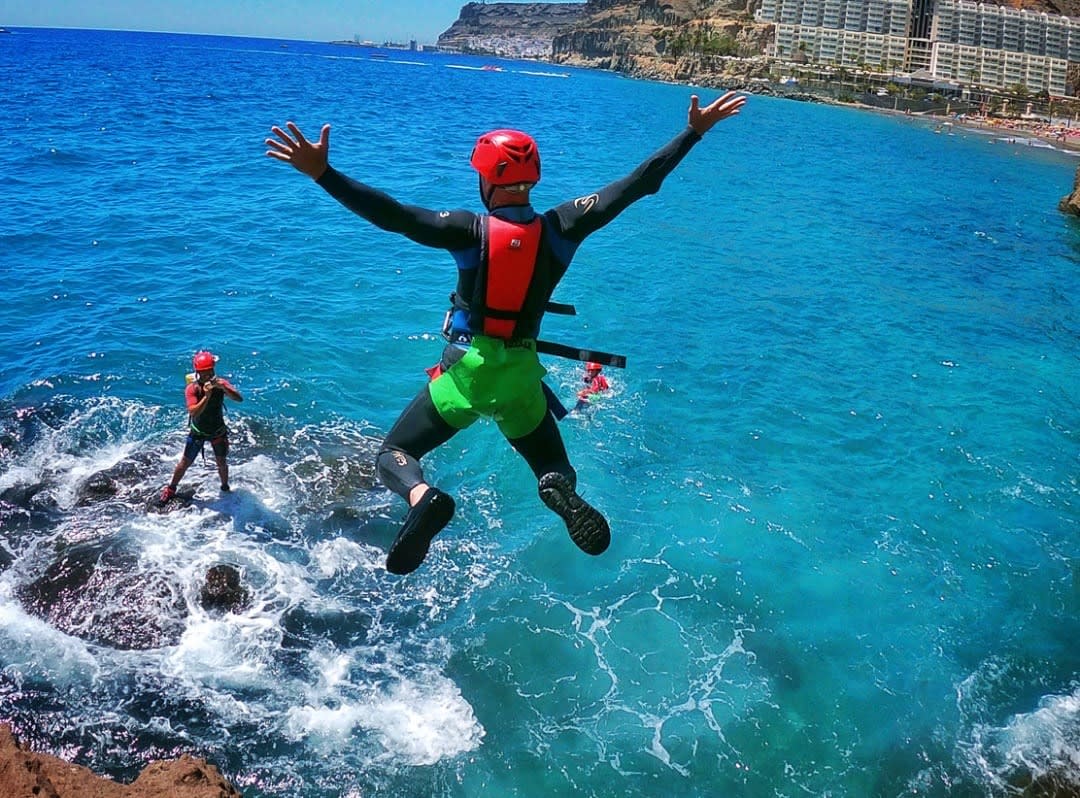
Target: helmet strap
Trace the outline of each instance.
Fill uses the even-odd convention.
[[[488,210],[492,210],[492,200],[497,187],[485,181],[483,177],[478,175],[478,188],[483,204]]]

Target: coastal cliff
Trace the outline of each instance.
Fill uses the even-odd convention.
[[[1057,14],[1072,17],[1080,16],[1080,0],[1017,0],[1013,2],[995,2],[991,1],[990,5],[1007,5],[1018,8],[1042,13]]]
[[[477,53],[516,58],[548,58],[552,50],[552,41],[557,34],[572,27],[582,16],[584,4],[564,3],[487,3],[471,2],[462,7],[458,20],[437,38],[437,46],[443,50]]]
[[[1061,199],[1057,208],[1063,213],[1080,217],[1080,168],[1078,168],[1074,177],[1074,184],[1072,192]]]
[[[562,64],[615,70],[635,77],[673,81],[698,81],[704,84],[737,86],[767,70],[763,54],[773,34],[773,26],[754,23],[746,0],[589,0],[584,3],[467,3],[457,21],[437,39],[440,49],[513,57],[539,58]]]
[[[588,0],[581,19],[572,29],[559,34],[553,40],[551,60],[557,63],[616,70],[634,77],[737,87],[768,71],[763,54],[773,35],[773,25],[754,23],[746,0]]]

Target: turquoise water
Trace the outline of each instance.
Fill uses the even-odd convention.
[[[0,523],[0,714],[30,743],[125,779],[151,759],[188,751],[209,758],[249,796],[997,796],[1080,791],[1080,523],[1078,492],[1080,226],[1054,210],[1078,164],[1066,153],[978,134],[937,135],[928,121],[756,97],[697,146],[661,190],[586,242],[555,298],[576,303],[580,316],[547,320],[544,337],[627,354],[602,407],[562,424],[585,494],[610,516],[615,542],[601,559],[582,556],[537,499],[531,474],[490,425],[475,426],[429,457],[428,475],[458,498],[459,512],[420,571],[399,579],[382,568],[403,507],[372,481],[371,455],[442,349],[437,331],[454,277],[452,260],[367,226],[290,168],[263,156],[268,127],[291,119],[312,136],[329,121],[333,164],[415,205],[479,208],[468,156],[477,133],[507,125],[534,133],[546,167],[536,204],[545,208],[619,178],[683,126],[690,89],[516,61],[493,73],[476,58],[230,38],[24,29],[0,40],[5,125],[0,130],[0,270]],[[183,375],[201,347],[212,348],[246,400],[229,406],[234,494],[220,497],[211,465],[197,462],[184,482],[200,487],[189,509],[148,515],[142,505],[168,478],[183,445]],[[198,606],[201,573],[218,561],[238,565],[254,599],[245,611],[216,617]],[[83,557],[97,574],[45,614],[27,605],[26,587]],[[568,401],[581,378],[574,363],[550,361],[551,382]],[[167,622],[176,634],[151,646],[148,631]],[[103,474],[114,478],[111,493],[89,490]]]

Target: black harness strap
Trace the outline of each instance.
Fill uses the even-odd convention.
[[[545,312],[561,315],[566,315],[573,316],[577,315],[576,307],[571,304],[567,304],[551,302],[546,303]]]
[[[601,351],[581,348],[540,340],[536,340],[536,352],[584,362],[590,361],[617,368],[626,368],[626,356],[614,354]]]

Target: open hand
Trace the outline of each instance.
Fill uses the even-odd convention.
[[[286,122],[291,135],[278,126],[272,126],[271,131],[278,139],[266,138],[265,143],[268,148],[266,155],[290,164],[299,171],[317,180],[323,175],[328,167],[329,138],[330,124],[323,125],[318,143],[310,143],[293,122]]]
[[[733,91],[729,91],[703,108],[699,108],[699,99],[697,95],[692,95],[688,116],[688,121],[691,128],[700,135],[703,135],[718,122],[731,116],[737,115],[745,103],[747,98]]]

